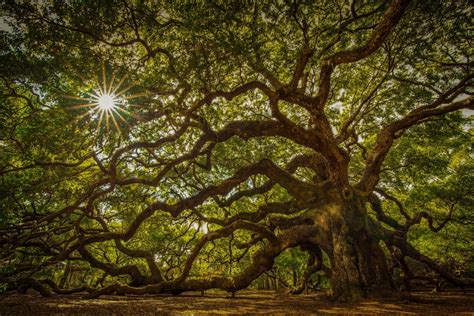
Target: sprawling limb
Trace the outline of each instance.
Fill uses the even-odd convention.
[[[377,216],[380,221],[392,227],[395,230],[391,231],[383,228],[378,225],[377,229],[382,240],[392,249],[395,247],[401,252],[397,253],[393,250],[395,257],[404,273],[407,282],[411,279],[421,279],[436,283],[433,279],[427,276],[415,275],[405,261],[404,258],[406,256],[425,264],[427,268],[437,273],[444,279],[451,283],[459,286],[462,288],[467,285],[472,285],[474,281],[466,279],[464,280],[453,275],[442,266],[434,260],[421,253],[412,246],[407,239],[407,233],[409,229],[421,222],[421,218],[427,218],[428,226],[434,233],[438,232],[452,219],[453,205],[450,209],[448,215],[442,223],[436,228],[433,224],[433,219],[428,213],[424,212],[417,213],[414,217],[409,217],[407,213],[406,224],[399,223],[394,219],[386,215],[383,211],[381,202],[375,195],[371,195],[369,201]]]
[[[418,108],[412,111],[407,115],[401,119],[394,122],[382,129],[377,138],[374,148],[370,154],[362,177],[357,186],[360,191],[367,192],[371,192],[378,183],[380,171],[385,158],[392,146],[395,140],[401,136],[405,130],[412,126],[421,122],[425,119],[435,116],[439,116],[462,109],[474,109],[474,97],[466,97],[465,99],[445,105],[442,104],[452,98],[456,97],[460,92],[460,88],[465,86],[468,81],[464,79],[459,85],[447,92],[431,104]]]
[[[302,226],[298,226],[288,230],[279,236],[271,237],[270,243],[266,244],[255,253],[252,258],[252,264],[239,274],[233,277],[229,277],[213,276],[209,278],[195,279],[186,279],[186,275],[200,250],[208,241],[228,235],[237,228],[243,228],[265,232],[248,222],[239,221],[218,231],[210,233],[203,238],[194,250],[192,255],[188,259],[186,265],[187,266],[182,275],[175,280],[147,286],[139,288],[117,284],[101,289],[86,296],[88,298],[94,298],[106,294],[110,294],[115,292],[123,294],[167,293],[177,294],[186,291],[206,290],[213,288],[218,288],[230,292],[235,292],[248,286],[254,280],[264,272],[272,268],[275,257],[284,250],[296,246],[300,243],[309,238],[315,239],[318,233],[317,228],[311,225]]]
[[[318,94],[319,102],[318,106],[321,108],[325,106],[328,99],[330,88],[330,79],[335,67],[340,64],[356,62],[374,53],[383,43],[400,20],[410,1],[406,0],[398,0],[393,2],[389,9],[385,12],[384,16],[372,33],[370,38],[365,45],[352,50],[338,52],[323,61],[320,73],[319,90]]]

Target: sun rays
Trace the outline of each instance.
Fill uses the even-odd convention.
[[[89,116],[91,119],[87,124],[92,124],[97,121],[96,132],[99,133],[104,129],[108,132],[113,128],[120,133],[122,125],[130,126],[127,118],[132,117],[141,121],[141,116],[126,109],[138,106],[130,104],[129,100],[147,95],[145,93],[127,94],[133,86],[125,84],[126,79],[126,75],[117,80],[114,73],[108,78],[105,65],[102,65],[102,76],[99,76],[98,81],[87,91],[83,91],[81,96],[66,95],[64,97],[69,99],[83,102],[83,103],[71,105],[65,109],[70,110],[74,110],[87,109],[87,112],[76,117],[74,120],[78,122]],[[91,82],[81,77],[82,81],[85,86],[91,86]]]

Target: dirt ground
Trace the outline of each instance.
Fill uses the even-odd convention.
[[[161,295],[157,296],[104,296],[98,299],[90,300],[81,299],[79,295],[58,296],[51,298],[44,298],[34,293],[21,295],[16,294],[0,295],[0,316],[13,315],[102,315],[218,315],[225,314],[242,315],[265,314],[275,315],[350,314],[411,315],[415,314],[434,315],[474,315],[474,289],[465,294],[455,290],[441,293],[411,292],[411,298],[399,299],[368,299],[352,304],[340,304],[330,303],[323,292],[313,294],[296,296],[268,291],[243,291],[236,293],[236,298],[231,298],[226,292],[206,292],[204,298],[198,293],[190,293],[178,296]]]

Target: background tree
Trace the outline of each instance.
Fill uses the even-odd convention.
[[[172,293],[219,288],[233,293],[248,286],[277,263],[287,275],[278,279],[286,283],[289,266],[295,271],[295,292],[301,292],[298,277],[304,282],[315,273],[322,273],[329,279],[333,298],[343,300],[392,291],[395,267],[401,268],[405,282],[422,277],[411,270],[406,258],[415,259],[444,279],[461,287],[473,283],[456,275],[446,264],[449,255],[462,263],[472,262],[472,253],[459,254],[472,246],[472,137],[469,111],[473,110],[470,18],[473,10],[467,1],[417,1],[395,0],[370,3],[329,1],[312,5],[303,1],[240,3],[163,3],[124,1],[102,3],[82,1],[45,3],[27,2],[3,4],[1,133],[1,225],[2,281],[11,289],[24,290],[31,287],[44,294],[89,291],[88,298],[108,293]],[[433,233],[458,236],[459,240],[433,239]]]

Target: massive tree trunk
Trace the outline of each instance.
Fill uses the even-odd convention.
[[[328,255],[330,260],[332,273],[330,277],[332,296],[335,299],[344,301],[364,297],[368,295],[379,294],[385,295],[393,290],[391,278],[383,251],[371,227],[363,198],[351,193],[344,197],[334,199],[323,208],[322,212],[318,212],[316,220],[326,235],[325,245],[321,246]]]

